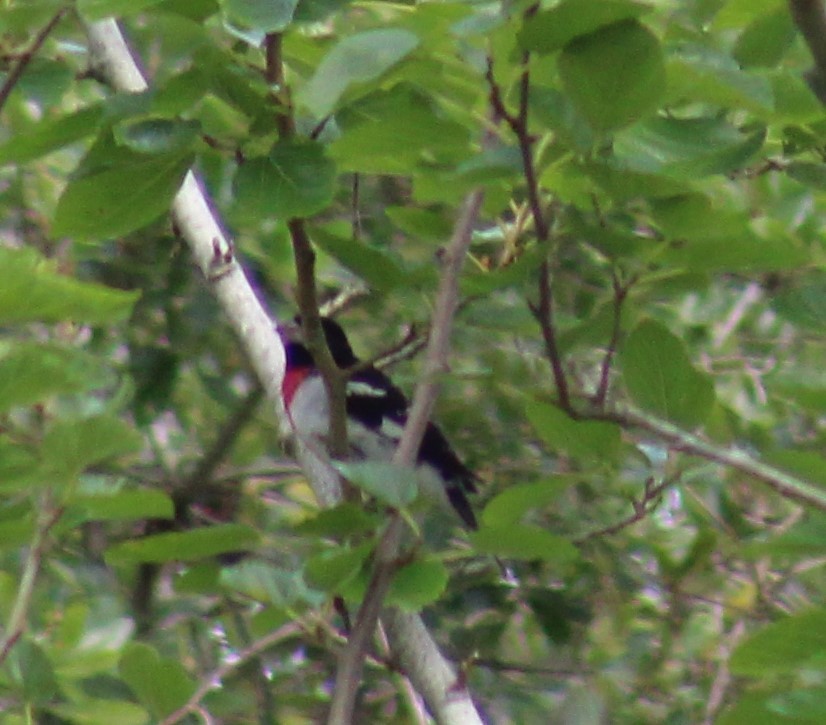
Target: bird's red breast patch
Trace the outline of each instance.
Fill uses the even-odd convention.
[[[286,371],[282,384],[282,394],[285,406],[289,410],[294,396],[301,383],[311,374],[311,368],[307,367],[300,367],[291,369]]]

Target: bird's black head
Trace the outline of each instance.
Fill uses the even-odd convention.
[[[339,368],[346,368],[355,365],[358,361],[341,326],[330,318],[322,317],[321,322],[326,342],[334,361]],[[295,317],[295,327],[287,326],[278,329],[285,341],[285,349],[286,361],[288,369],[314,366],[314,361],[307,347],[298,339],[292,338],[300,338],[301,321],[300,317]]]

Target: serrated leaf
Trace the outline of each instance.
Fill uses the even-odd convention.
[[[323,145],[310,141],[281,141],[275,145],[268,156],[251,159],[238,168],[234,182],[234,188],[240,210],[244,213],[253,214],[261,218],[274,217],[285,219],[310,216],[323,210],[332,201],[336,176],[335,164],[326,156]]]
[[[528,52],[549,53],[559,50],[572,40],[623,20],[638,18],[652,9],[649,5],[629,0],[565,0],[551,8],[538,12],[528,17],[518,35],[521,47]]]
[[[30,248],[16,249],[0,247],[0,322],[7,324],[33,321],[54,322],[65,320],[95,324],[115,322],[125,319],[131,312],[132,308],[140,293],[113,289],[100,284],[85,282],[57,273],[54,269],[54,265]]]
[[[618,452],[620,443],[620,428],[612,423],[600,421],[575,421],[559,408],[549,404],[533,401],[526,404],[526,415],[536,431],[552,449],[586,461],[612,461]]]
[[[338,462],[334,464],[336,468],[349,482],[363,490],[388,506],[395,508],[402,508],[413,502],[418,494],[418,480],[414,469],[398,466],[389,462],[373,461],[361,462]]]
[[[469,534],[471,542],[477,552],[499,556],[507,559],[526,560],[537,560],[558,564],[571,562],[579,558],[579,550],[568,540],[554,535],[544,529],[534,525],[523,524],[518,526],[484,526],[478,530]]]
[[[562,50],[558,62],[560,75],[566,92],[594,129],[603,132],[614,130],[625,126],[655,110],[664,94],[665,86],[665,69],[662,51],[658,40],[651,31],[636,21],[628,19],[574,40]]]
[[[659,322],[647,320],[639,324],[628,337],[621,351],[621,360],[625,384],[634,403],[644,409],[682,425],[693,428],[703,423],[711,411],[715,398],[713,382],[709,376],[696,370],[689,359],[684,343]]]
[[[26,343],[17,345],[7,354],[0,359],[0,411],[5,411],[14,406],[34,404],[56,394],[74,393],[99,388],[110,383],[112,379],[110,372],[101,359],[75,349],[67,349],[56,346]]]
[[[347,36],[336,44],[319,65],[314,75],[297,96],[297,100],[319,118],[326,116],[335,109],[341,97],[351,86],[367,83],[377,79],[411,53],[419,44],[418,38],[410,31],[399,29],[373,29]]]
[[[126,648],[118,666],[120,675],[137,697],[158,720],[184,705],[195,691],[196,684],[188,675],[180,662],[174,659],[161,657],[156,650],[144,643],[130,643]]]
[[[387,603],[409,612],[416,612],[435,601],[441,596],[445,589],[449,578],[449,574],[446,567],[440,560],[433,558],[416,560],[404,566],[395,573],[387,595]]]
[[[104,240],[123,235],[146,225],[169,211],[172,202],[193,159],[190,155],[176,155],[153,156],[112,167],[105,167],[70,181],[58,201],[52,233],[56,236],[70,236],[86,240]]]
[[[729,662],[732,673],[738,675],[763,676],[780,673],[792,673],[812,658],[821,656],[826,647],[826,609],[818,608],[782,619],[767,626],[751,636],[734,650]]]
[[[173,561],[193,561],[222,554],[250,550],[258,544],[259,536],[255,530],[247,526],[239,524],[225,524],[205,527],[188,531],[157,534],[134,540],[122,542],[109,547],[105,555],[106,561],[112,564],[151,563],[163,563]]]
[[[72,498],[72,508],[77,510],[82,521],[89,521],[130,520],[147,518],[164,519],[172,519],[174,515],[174,505],[172,499],[163,491],[148,489],[118,491],[108,495],[89,495]]]

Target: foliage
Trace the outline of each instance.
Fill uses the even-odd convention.
[[[824,439],[826,292],[823,243],[826,130],[822,106],[803,79],[811,60],[782,0],[485,2],[358,3],[311,0],[11,0],[0,11],[5,76],[0,127],[0,623],[0,705],[6,722],[136,723],[189,721],[198,708],[225,722],[316,722],[323,716],[344,635],[344,609],[355,611],[365,590],[385,504],[402,507],[414,539],[387,596],[392,605],[423,613],[439,643],[462,668],[479,709],[496,722],[820,722],[826,703],[823,655]],[[283,318],[294,314],[293,220],[299,219],[316,246],[321,297],[345,304],[344,322],[364,358],[395,349],[410,328],[420,336],[430,320],[441,255],[466,195],[482,187],[485,200],[461,281],[462,300],[436,417],[480,480],[480,531],[464,534],[450,515],[416,498],[412,478],[387,466],[345,465],[365,500],[318,512],[305,479],[277,443],[277,426],[223,318],[167,217],[172,198],[191,165],[200,173],[258,291]],[[84,24],[117,15],[150,78],[150,91],[128,96],[112,92],[89,62]],[[367,662],[359,721],[414,721],[414,708],[380,650]],[[417,358],[401,356],[393,375],[410,392],[421,373]]]

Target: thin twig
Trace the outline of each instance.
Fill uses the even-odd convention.
[[[228,676],[272,646],[301,632],[301,627],[299,623],[291,622],[270,633],[241,650],[229,661],[225,662],[202,678],[201,683],[186,703],[163,719],[158,725],[174,725],[196,710],[202,700]]]
[[[475,190],[469,194],[463,206],[450,243],[443,256],[443,267],[430,334],[422,379],[417,386],[404,431],[392,461],[401,466],[410,466],[414,463],[439,390],[438,376],[447,369],[452,324],[459,297],[458,280],[472,237],[473,228],[477,220],[483,197],[482,190]],[[369,643],[373,636],[384,599],[395,571],[404,524],[400,515],[394,514],[376,549],[374,569],[368,589],[357,616],[351,636],[339,662],[333,698],[328,720],[331,725],[341,725],[351,722],[365,654]]]
[[[17,593],[7,625],[0,643],[0,664],[4,661],[25,630],[27,617],[47,540],[47,534],[62,516],[64,508],[51,508],[51,496],[45,492],[39,501],[36,527],[31,540]]]
[[[612,282],[614,294],[613,319],[611,336],[602,362],[600,374],[600,381],[594,397],[594,405],[599,408],[604,407],[609,389],[611,368],[618,345],[622,329],[621,325],[622,319],[622,309],[628,293],[630,285],[621,285],[615,270],[612,275]]]
[[[593,539],[613,535],[641,520],[657,507],[661,499],[661,495],[665,489],[675,484],[679,479],[679,474],[664,479],[661,483],[654,485],[653,478],[646,479],[643,494],[640,500],[632,500],[633,513],[619,522],[589,533],[573,542],[579,545]]]
[[[531,305],[532,310],[539,323],[546,350],[546,354],[550,363],[560,405],[569,415],[574,414],[567,381],[557,340],[553,300],[550,282],[551,273],[549,260],[545,259],[540,266],[538,286],[539,290],[539,300],[537,305]]]
[[[39,51],[52,31],[69,9],[67,5],[58,10],[36,36],[27,50],[20,54],[15,65],[10,70],[0,89],[0,110],[2,110],[10,95],[25,70]]]

